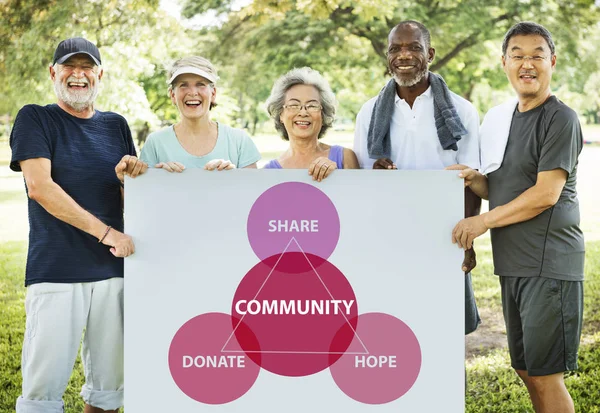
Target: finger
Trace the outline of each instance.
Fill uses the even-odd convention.
[[[143,167],[143,162],[140,161],[136,159],[136,164],[135,162],[134,168],[131,175],[133,178],[137,177],[140,173]]]
[[[376,169],[393,169],[394,167],[394,165],[392,161],[388,158],[381,158],[377,160],[377,163],[379,167],[379,168]]]
[[[325,178],[326,174],[330,167],[330,163],[323,163],[320,168],[319,171],[318,181],[320,182],[321,181]]]
[[[115,172],[118,179],[119,179],[123,184],[125,175],[124,172],[127,166],[127,163],[123,161],[121,161],[116,165],[115,170]]]
[[[329,168],[327,169],[325,173],[324,178],[328,177],[336,168],[337,170],[337,165],[336,165],[333,163],[331,163]]]
[[[121,258],[125,256],[124,253],[123,249],[118,247],[113,247],[110,249],[114,256]]]
[[[142,174],[146,172],[148,168],[148,164],[144,162],[140,161],[140,162],[142,165],[142,167],[140,171],[140,174]]]
[[[319,158],[318,158],[315,160],[309,165],[308,172],[309,175],[312,176],[316,167],[316,166],[318,163]]]
[[[458,235],[458,223],[453,230],[451,240],[452,238],[452,243],[455,244],[457,243],[458,238],[457,233]]]
[[[455,165],[451,165],[445,168],[445,170],[464,170],[468,168],[467,166],[460,164],[453,164]]]
[[[182,172],[182,170],[179,165],[175,162],[170,162],[168,163],[173,172],[178,172],[178,173]]]
[[[467,258],[463,263],[463,271],[465,272],[469,272],[473,270],[475,268],[476,262],[473,258]]]
[[[221,162],[216,170],[221,171],[227,168],[231,163],[230,161],[226,160],[222,162]]]
[[[127,174],[131,175],[135,169],[138,163],[138,159],[135,157],[130,157],[128,161],[128,163]]]
[[[231,163],[224,169],[229,170],[236,169],[236,165],[232,163]]]
[[[319,162],[317,162],[314,167],[312,174],[313,180],[317,180],[318,178],[319,172],[321,167],[321,163]]]
[[[216,163],[216,161],[214,160],[209,162],[205,165],[205,169],[210,171],[214,170]]]
[[[185,170],[185,166],[182,164],[178,162],[174,162],[182,171]]]
[[[467,257],[465,257],[463,261],[462,266],[461,268],[463,272],[468,272],[469,268],[469,263],[470,259]]]
[[[127,167],[127,162],[123,160],[122,160],[116,165],[115,170],[118,173],[123,173],[123,172]]]
[[[468,249],[472,248],[473,242],[475,237],[473,235],[469,235],[467,238],[467,246],[466,244],[467,249]]]
[[[322,162],[319,167],[317,171],[316,170],[317,176],[317,181],[320,182],[323,178],[324,174],[328,168],[328,163],[326,162]]]
[[[470,169],[465,169],[460,171],[458,175],[460,178],[464,178],[466,179],[472,177],[474,170],[469,168]]]
[[[464,230],[460,237],[460,241],[459,243],[462,249],[467,249],[466,245],[467,245],[468,236],[468,232]]]

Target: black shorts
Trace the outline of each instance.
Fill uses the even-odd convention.
[[[500,276],[502,295],[502,302],[512,367],[518,370],[526,370],[530,376],[543,376],[576,369],[583,315],[583,281],[565,281],[541,277],[506,277]]]

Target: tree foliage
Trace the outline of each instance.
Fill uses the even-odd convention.
[[[184,16],[216,16],[215,24],[199,29],[189,29],[159,8],[159,0],[3,0],[0,5],[0,115],[14,116],[21,106],[33,102],[42,104],[55,101],[47,69],[59,40],[74,36],[86,37],[98,45],[102,54],[105,72],[98,104],[101,109],[114,110],[126,116],[135,130],[149,124],[152,129],[177,120],[178,114],[167,95],[165,67],[174,59],[195,54],[207,57],[216,64],[220,75],[217,97],[219,104],[212,117],[255,131],[267,118],[264,105],[275,79],[294,67],[309,66],[322,72],[331,84],[339,100],[339,117],[353,119],[363,103],[376,94],[385,83],[387,74],[385,54],[389,30],[401,20],[412,19],[421,21],[430,29],[437,56],[430,69],[443,75],[452,90],[471,99],[482,112],[496,103],[498,92],[511,93],[499,62],[502,36],[511,25],[521,20],[533,20],[545,25],[553,33],[557,47],[558,63],[552,87],[574,100],[580,112],[595,121],[600,107],[599,85],[600,64],[596,50],[600,40],[599,11],[592,0],[501,0],[491,3],[481,0],[412,0],[401,2],[394,0],[255,0],[240,8],[237,0],[181,0]]]
[[[293,67],[310,66],[323,72],[344,99],[340,101],[342,112],[349,116],[356,113],[362,102],[374,95],[385,82],[387,38],[390,29],[401,20],[412,19],[420,21],[430,29],[437,56],[430,68],[444,76],[452,90],[470,99],[479,84],[493,89],[506,87],[507,83],[500,66],[501,42],[504,33],[516,22],[530,20],[544,24],[554,35],[561,64],[555,84],[559,88],[567,78],[573,88],[581,89],[587,79],[598,67],[596,54],[581,54],[581,46],[585,38],[597,32],[598,10],[592,0],[503,0],[491,3],[481,0],[446,1],[442,0],[415,0],[403,2],[387,0],[354,1],[344,0],[325,0],[321,1],[289,0],[282,1],[256,0],[240,10],[233,10],[234,2],[213,0],[209,6],[228,16],[225,23],[211,30],[217,41],[209,53],[225,69],[239,74],[231,77],[232,85],[242,96],[240,100],[253,107],[264,101],[267,91],[277,77]],[[207,3],[186,0],[184,13],[189,17],[206,11]],[[240,66],[245,69],[240,77]],[[348,88],[356,92],[348,94]]]
[[[143,81],[152,78],[171,57],[189,46],[189,40],[179,23],[158,10],[158,0],[8,0],[0,4],[1,20],[0,29],[2,50],[0,54],[0,92],[4,98],[0,102],[0,113],[14,115],[24,105],[32,102],[43,104],[55,101],[48,70],[56,46],[62,39],[78,36],[85,37],[96,44],[101,52],[104,71],[98,103],[98,108],[116,111],[126,116],[135,127],[144,123],[158,124],[159,120],[149,100]],[[166,94],[166,86],[163,79],[162,92]]]

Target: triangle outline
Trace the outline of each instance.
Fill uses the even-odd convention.
[[[289,351],[267,350],[250,351],[240,350],[227,350],[225,349],[232,339],[247,313],[242,316],[229,336],[221,349],[221,353],[235,353],[258,354],[316,354],[333,355],[337,354],[358,355],[369,355],[370,353],[363,341],[344,313],[340,312],[347,324],[351,329],[354,335],[364,350],[361,352],[357,351],[351,352],[326,352],[304,351]],[[254,301],[256,299],[270,278],[281,259],[290,247],[293,241],[294,242],[304,257],[332,300],[335,300],[332,294],[320,275],[314,267],[311,261],[307,257],[305,252],[298,242],[295,237],[292,237],[281,254],[258,290],[253,299]]]

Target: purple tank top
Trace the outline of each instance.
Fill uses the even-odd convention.
[[[337,145],[333,145],[335,146],[331,146],[328,157],[328,159],[336,163],[338,169],[343,169],[343,155],[344,147]],[[264,167],[264,169],[283,169],[281,165],[276,158],[267,163]]]

